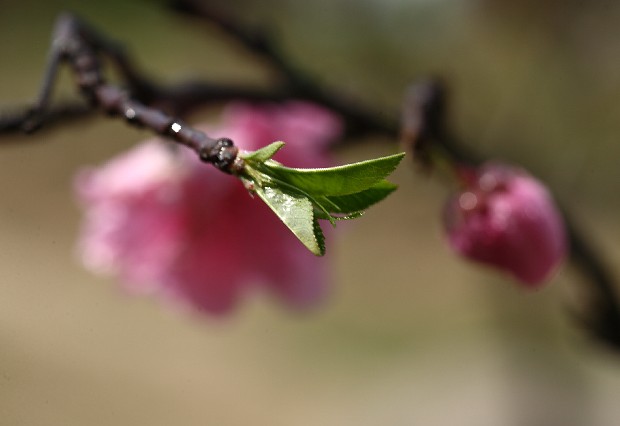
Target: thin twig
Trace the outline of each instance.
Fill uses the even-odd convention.
[[[46,124],[50,127],[68,124],[94,115],[95,109],[81,102],[75,101],[68,101],[52,106],[43,111],[39,117],[39,121]],[[28,106],[10,111],[4,111],[0,112],[0,134],[10,135],[11,134],[19,134],[29,130],[29,126],[26,123],[30,116],[32,107]],[[6,139],[1,142],[9,141],[12,139]],[[30,128],[33,132],[35,129]]]
[[[283,87],[281,91],[287,94],[287,97],[305,100],[321,105],[341,115],[346,125],[346,135],[351,138],[364,135],[380,134],[393,139],[399,135],[399,123],[390,116],[384,116],[375,111],[365,108],[361,102],[349,98],[341,93],[327,89],[308,73],[297,67],[285,56],[273,37],[263,30],[247,27],[221,12],[209,6],[208,2],[202,2],[191,0],[171,0],[170,7],[191,17],[205,21],[215,26],[245,49],[265,61],[281,78]]]
[[[66,63],[71,66],[81,92],[91,105],[101,108],[109,115],[124,117],[129,123],[146,127],[159,134],[189,147],[195,151],[203,161],[208,162],[224,172],[239,173],[243,165],[243,161],[237,157],[238,149],[228,138],[214,139],[157,109],[148,106],[131,97],[131,93],[106,82],[100,62],[99,54],[109,54],[115,60],[127,78],[129,86],[135,90],[149,92],[156,89],[148,80],[141,84],[138,73],[115,43],[111,42],[71,14],[63,14],[58,19],[54,28],[52,44],[42,86],[36,103],[22,118],[22,129],[31,130],[41,126],[46,118],[52,87],[60,65]]]

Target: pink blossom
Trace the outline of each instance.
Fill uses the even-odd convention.
[[[194,153],[182,147],[175,150],[160,140],[150,140],[100,166],[79,173],[76,180],[77,193],[86,214],[79,246],[83,263],[92,270],[118,275],[130,290],[142,293],[153,293],[211,313],[226,313],[247,290],[259,286],[266,287],[294,307],[307,307],[319,301],[325,292],[325,260],[312,255],[259,199],[251,197],[239,181],[199,161]],[[230,137],[241,149],[255,150],[278,139],[288,143],[274,158],[288,165],[322,167],[331,165],[325,152],[326,143],[338,136],[342,125],[337,118],[319,107],[303,103],[291,103],[284,105],[231,105],[225,112],[221,125],[203,128],[211,137]]]
[[[565,230],[562,218],[549,193],[544,185],[524,171],[498,164],[488,164],[468,176],[466,189],[450,199],[446,208],[445,217],[449,243],[454,250],[469,259],[493,266],[510,273],[529,287],[535,288],[548,279],[557,268],[566,255],[567,249]]]

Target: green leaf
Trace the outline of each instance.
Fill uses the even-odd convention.
[[[317,199],[325,208],[332,213],[349,214],[356,212],[360,212],[366,209],[384,199],[395,190],[397,189],[397,185],[391,183],[386,180],[381,181],[368,189],[356,193],[338,196],[325,196]]]
[[[335,221],[340,220],[350,220],[362,216],[365,210],[385,198],[397,188],[396,185],[384,180],[374,186],[358,193],[339,196],[324,196],[312,198],[311,199],[315,205],[315,217],[319,219],[329,220],[335,227]]]
[[[272,143],[269,145],[252,152],[248,152],[241,155],[242,158],[248,162],[252,163],[253,162],[259,163],[263,163],[271,158],[278,151],[286,144],[280,141]]]
[[[256,151],[240,154],[245,161],[245,170],[238,176],[250,192],[257,194],[312,253],[320,257],[325,253],[324,238],[318,219],[329,220],[334,227],[337,220],[347,220],[361,216],[368,207],[382,200],[395,190],[397,186],[385,180],[403,158],[404,153],[331,168],[320,168],[310,169],[288,168],[270,158],[284,146],[284,142],[275,142]]]
[[[325,254],[324,238],[320,227],[314,215],[313,203],[303,194],[294,190],[268,186],[254,188],[256,193],[276,214],[284,223],[311,252],[317,256],[321,256]]]
[[[392,172],[403,158],[404,152],[394,155],[331,168],[303,169],[286,167],[272,160],[267,161],[258,167],[262,173],[288,184],[314,196],[339,196],[357,193],[365,190],[379,183]]]

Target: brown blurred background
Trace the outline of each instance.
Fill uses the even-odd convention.
[[[216,320],[168,310],[155,300],[128,298],[113,280],[89,275],[76,261],[74,244],[80,218],[71,190],[72,176],[80,166],[102,162],[149,135],[118,122],[99,118],[45,132],[35,137],[1,137],[0,158],[0,425],[228,425],[303,426],[309,425],[608,426],[620,424],[620,359],[590,342],[570,319],[570,309],[582,305],[578,280],[568,267],[544,290],[525,294],[508,278],[453,257],[442,242],[439,213],[447,191],[441,182],[417,173],[406,163],[393,176],[402,188],[327,244],[332,265],[333,295],[321,309],[299,316],[264,295],[250,295],[232,317]],[[522,164],[549,183],[607,255],[606,259],[620,278],[620,197],[620,118],[620,8],[615,1],[372,0],[242,0],[220,3],[249,23],[267,25],[276,30],[289,56],[330,85],[361,99],[386,114],[397,114],[403,89],[418,76],[440,74],[452,88],[451,122],[462,139],[483,154]],[[0,110],[31,100],[39,87],[54,18],[61,9],[73,10],[131,48],[142,67],[165,82],[190,77],[262,83],[268,74],[240,49],[213,31],[167,13],[158,2],[0,1]],[[388,141],[367,140],[339,155],[344,162],[393,151]],[[68,74],[64,73],[56,98],[75,95]]]

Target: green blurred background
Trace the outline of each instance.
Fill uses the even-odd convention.
[[[231,318],[208,319],[166,309],[155,300],[128,298],[114,281],[90,275],[77,263],[74,244],[80,218],[71,190],[72,175],[83,165],[100,163],[149,135],[117,121],[98,118],[29,137],[3,137],[0,158],[0,419],[1,425],[307,425],[612,426],[620,423],[620,359],[590,342],[570,318],[570,309],[584,304],[579,281],[567,266],[545,290],[524,293],[503,275],[466,263],[450,254],[442,240],[439,211],[448,192],[443,184],[404,165],[393,175],[401,190],[327,243],[332,269],[332,296],[321,309],[301,315],[287,310],[263,294],[250,295]],[[219,2],[248,23],[273,27],[290,57],[331,86],[354,96],[386,115],[397,115],[404,88],[419,76],[441,75],[452,87],[451,124],[462,140],[486,155],[521,163],[550,184],[606,255],[610,267],[620,276],[619,223],[620,157],[620,8],[615,1],[401,0],[244,0]],[[215,31],[166,12],[159,2],[0,0],[0,111],[32,99],[40,83],[54,17],[63,9],[72,9],[131,48],[141,66],[165,82],[193,76],[229,82],[264,83],[269,76],[262,67]],[[337,155],[344,162],[393,151],[389,141],[367,140]],[[59,98],[75,94],[66,71],[57,92]]]

